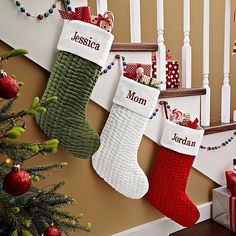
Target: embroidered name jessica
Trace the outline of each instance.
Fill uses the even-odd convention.
[[[129,90],[128,95],[127,94],[126,98],[130,99],[130,100],[140,104],[146,106],[146,104],[147,100],[144,99],[137,96],[136,93],[136,92]]]
[[[75,42],[83,45],[89,47],[98,51],[100,50],[100,44],[95,42],[95,41],[92,40],[92,37],[88,38],[84,37],[78,35],[78,32],[75,31],[75,33],[71,39],[72,41],[76,41]]]
[[[197,142],[194,142],[187,139],[189,138],[185,137],[184,139],[177,136],[177,134],[175,133],[173,138],[170,140],[172,140],[178,143],[182,143],[184,145],[188,146],[195,147],[196,143]]]

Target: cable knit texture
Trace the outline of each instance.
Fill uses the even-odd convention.
[[[194,156],[187,155],[179,153],[161,146],[159,153],[157,157],[156,164],[150,178],[150,188],[147,197],[148,199],[154,207],[165,215],[178,223],[183,226],[188,227],[194,224],[199,218],[200,214],[197,208],[189,198],[186,194],[186,187],[191,168],[194,160]]]
[[[101,177],[116,190],[127,197],[134,199],[142,198],[148,190],[149,185],[148,180],[142,169],[140,167],[137,160],[137,152],[149,118],[145,117],[117,104],[113,104],[109,117],[103,130],[101,136],[101,146],[92,158],[92,164],[97,173]]]
[[[44,132],[51,138],[57,138],[64,149],[71,152],[74,156],[82,158],[90,158],[97,150],[99,148],[100,142],[98,134],[92,129],[90,127],[87,121],[85,113],[88,101],[96,82],[101,69],[102,68],[94,63],[68,52],[60,51],[58,55],[42,99],[42,101],[52,96],[58,96],[58,101],[52,104],[47,108],[47,112],[39,114],[36,118],[37,122]]]

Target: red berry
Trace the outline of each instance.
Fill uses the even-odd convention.
[[[16,97],[19,91],[19,86],[17,81],[11,77],[9,76],[5,76],[7,77],[1,77],[0,80],[0,97],[6,99],[10,99]]]

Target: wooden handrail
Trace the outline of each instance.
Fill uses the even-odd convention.
[[[160,98],[167,98],[180,97],[193,96],[197,96],[206,94],[206,89],[204,88],[188,88],[190,89],[183,88],[179,88],[177,89],[169,89],[161,91],[160,96]]]
[[[118,52],[122,51],[126,51],[131,52],[131,51],[140,52],[154,52],[158,50],[158,48],[157,44],[151,43],[113,43],[111,50],[112,51],[116,51]]]
[[[236,130],[236,122],[232,121],[228,123],[221,123],[221,119],[219,118],[214,118],[216,119],[212,119],[210,126],[203,127],[205,131],[205,135],[213,134],[217,133],[224,132],[232,130]]]

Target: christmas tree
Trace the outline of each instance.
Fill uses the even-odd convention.
[[[32,116],[46,111],[48,106],[52,103],[57,101],[57,97],[51,97],[42,102],[37,96],[33,99],[31,107],[16,112],[12,111],[15,100],[19,98],[18,92],[23,84],[17,82],[13,76],[8,76],[3,69],[3,62],[13,57],[23,55],[29,53],[23,49],[16,49],[0,56],[0,151],[0,236],[59,236],[63,232],[68,236],[68,232],[77,230],[90,231],[91,223],[83,226],[78,222],[83,216],[82,212],[78,216],[74,216],[62,209],[63,206],[75,204],[75,200],[60,193],[58,191],[64,184],[64,182],[60,182],[43,189],[38,188],[31,183],[36,182],[47,177],[47,173],[64,168],[68,164],[65,162],[40,166],[24,167],[26,161],[38,155],[47,155],[47,153],[56,153],[58,145],[58,139],[48,140],[42,143],[27,143],[18,141],[19,137],[26,131],[26,127],[24,119],[25,116]]]

